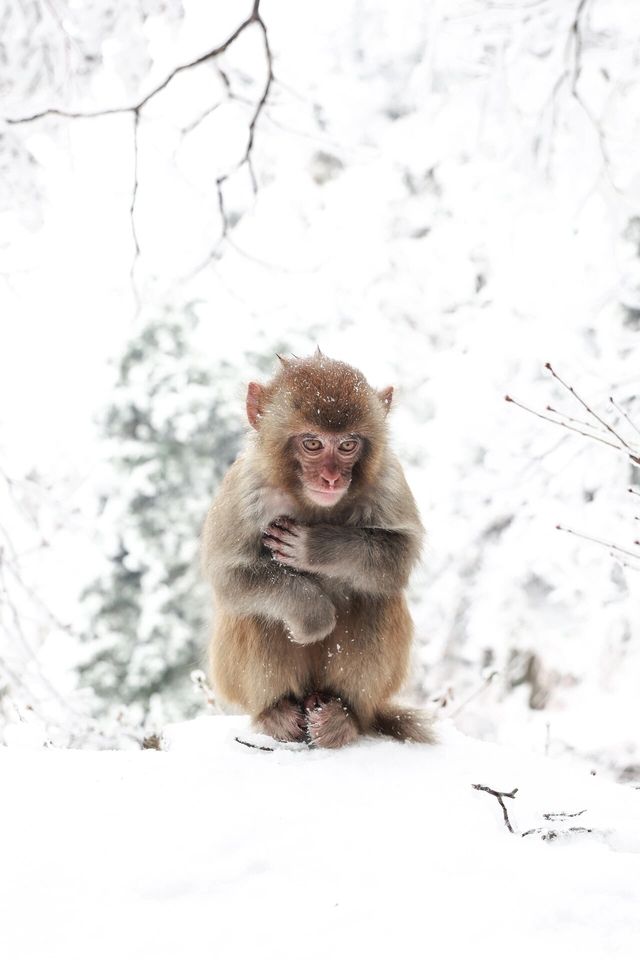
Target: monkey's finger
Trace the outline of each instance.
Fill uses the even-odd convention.
[[[287,517],[278,517],[269,525],[277,529],[289,531],[293,535],[297,535],[297,530],[298,524],[294,521]]]
[[[273,525],[271,525],[265,532],[266,536],[288,545],[292,545],[295,538],[295,535],[279,528]]]
[[[292,558],[285,554],[278,551],[272,551],[272,555],[273,559],[280,563],[291,566],[294,564],[293,558]]]
[[[269,549],[284,550],[289,545],[277,538],[266,535],[263,538],[263,544]]]

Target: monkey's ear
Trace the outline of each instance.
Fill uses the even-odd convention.
[[[382,390],[378,391],[378,395],[383,405],[385,415],[388,413],[391,406],[393,396],[394,388],[393,386],[388,386]]]
[[[264,387],[256,382],[250,382],[248,385],[246,401],[246,410],[248,419],[251,426],[258,431],[259,425],[263,410]]]

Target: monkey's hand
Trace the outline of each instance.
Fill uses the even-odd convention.
[[[263,534],[263,542],[276,562],[300,572],[311,572],[312,568],[307,559],[307,546],[308,528],[289,519],[282,517],[274,521]],[[334,605],[325,595],[314,591],[313,595],[302,605],[298,616],[289,618],[288,623],[292,638],[297,643],[306,644],[321,640],[330,634],[335,627],[336,617]]]
[[[299,620],[290,619],[287,625],[293,641],[303,645],[310,644],[325,638],[334,630],[336,623],[336,616],[335,609],[331,601],[325,595],[320,595],[301,615]]]
[[[300,571],[313,572],[308,557],[308,534],[309,528],[286,517],[279,517],[271,523],[263,533],[263,543],[270,551],[274,560],[280,563]]]
[[[322,523],[306,526],[286,517],[280,517],[273,521],[263,534],[263,541],[275,561],[298,571],[340,580],[365,593],[376,595],[390,595],[404,589],[419,550],[419,537],[408,531],[345,524],[339,525]]]

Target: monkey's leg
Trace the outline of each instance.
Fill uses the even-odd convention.
[[[363,733],[380,733],[404,740],[430,742],[434,739],[429,720],[419,710],[408,710],[391,702],[391,698],[400,688],[406,678],[413,627],[403,595],[388,598],[352,597],[348,605],[339,609],[337,626],[332,635],[319,646],[323,653],[322,684],[349,705],[356,723]]]
[[[355,741],[359,735],[359,731],[355,718],[345,702],[338,697],[315,693],[306,697],[304,703],[309,739],[314,746],[326,748],[339,748]]]
[[[307,733],[307,720],[305,712],[301,704],[292,697],[285,697],[263,710],[254,720],[254,726],[260,731],[280,741],[300,742],[306,739]]]
[[[270,735],[283,740],[299,739],[300,726],[306,731],[306,720],[301,705],[302,699],[312,686],[311,675],[311,663],[314,645],[302,646],[290,640],[283,625],[267,622],[255,617],[238,617],[221,610],[217,617],[210,648],[210,673],[212,685],[223,702],[237,705],[249,714],[257,728]]]

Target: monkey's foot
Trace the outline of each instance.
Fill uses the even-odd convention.
[[[354,718],[346,705],[341,699],[334,697],[326,697],[320,694],[315,693],[308,696],[304,702],[306,714],[308,736],[311,744],[318,747],[329,748],[339,748],[355,741],[360,733]]]
[[[307,719],[302,706],[290,697],[285,697],[260,713],[254,720],[254,725],[256,729],[279,741],[290,742],[300,742],[306,740],[307,728]]]

